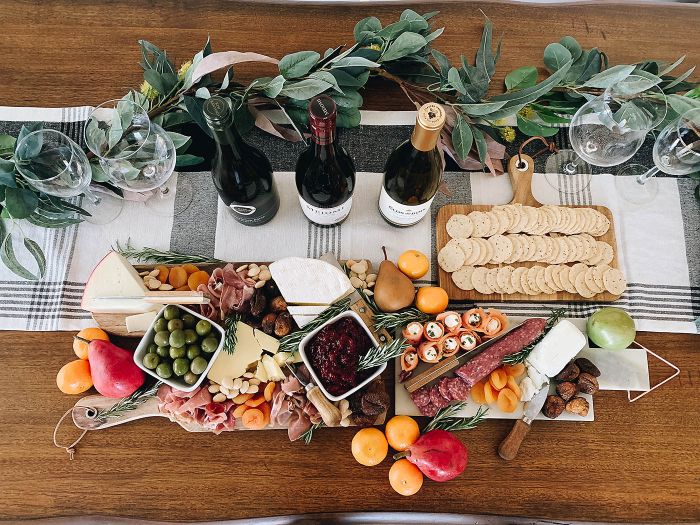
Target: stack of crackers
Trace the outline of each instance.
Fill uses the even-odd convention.
[[[466,215],[452,214],[445,227],[451,239],[438,253],[438,263],[443,270],[451,274],[452,281],[462,290],[474,290],[483,294],[513,294],[518,293],[530,295],[551,294],[563,291],[589,298],[605,291],[618,296],[626,289],[626,282],[621,272],[609,266],[613,259],[613,248],[609,243],[595,238],[607,234],[611,223],[604,214],[592,208],[576,208],[548,205],[537,207],[514,204],[495,206],[490,212],[474,211]],[[546,266],[509,266],[513,263],[538,262]],[[484,265],[504,265],[508,266],[488,267]]]

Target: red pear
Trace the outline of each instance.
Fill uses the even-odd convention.
[[[417,439],[406,451],[394,456],[395,460],[403,456],[414,464],[429,478],[435,481],[442,482],[451,480],[463,472],[466,468],[468,460],[468,451],[466,446],[450,432],[440,429],[428,431]]]
[[[88,357],[94,386],[99,393],[106,397],[113,398],[127,397],[143,385],[145,379],[143,371],[134,363],[132,353],[107,341],[99,340],[94,340],[89,343],[88,350]]]

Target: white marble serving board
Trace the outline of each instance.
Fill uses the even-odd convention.
[[[649,390],[650,386],[646,352],[642,349],[633,348],[617,351],[605,350],[586,346],[578,355],[589,359],[601,370],[601,375],[598,379],[601,390],[644,391]],[[398,360],[395,369],[395,413],[399,415],[420,416],[420,413],[402,384],[398,380],[400,366]],[[523,412],[524,402],[512,413],[502,412],[495,403],[490,405],[486,417],[497,419],[521,419]],[[594,403],[591,396],[587,394],[580,394],[589,401],[590,409],[586,418],[565,412],[555,421],[594,421]],[[466,407],[456,415],[463,417],[473,416],[480,406],[470,398]],[[585,333],[586,319],[568,319]],[[524,321],[526,317],[510,317],[511,323],[518,323]],[[536,419],[541,420],[553,421],[540,413]],[[418,373],[429,366],[421,363],[418,368]],[[556,385],[550,384],[550,391],[554,391]]]

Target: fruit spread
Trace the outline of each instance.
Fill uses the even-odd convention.
[[[363,381],[371,374],[371,370],[357,371],[359,359],[372,347],[372,342],[363,328],[353,319],[348,316],[333,323],[323,327],[309,342],[307,351],[310,357],[312,365],[326,389],[333,395],[342,395]]]

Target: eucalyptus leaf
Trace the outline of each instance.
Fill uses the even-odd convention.
[[[693,67],[682,74],[674,80],[664,86],[664,90],[669,90],[682,82],[692,75],[696,68],[694,65]]]
[[[16,188],[17,185],[14,173],[0,172],[0,187],[4,187],[6,186]]]
[[[376,33],[378,37],[379,36],[385,39],[390,40],[394,39],[400,34],[408,29],[409,25],[410,25],[408,21],[404,20],[400,20],[385,27]]]
[[[381,30],[382,26],[380,20],[373,16],[372,17],[368,17],[361,20],[355,25],[353,33],[355,40],[359,42],[361,39],[361,32],[368,32],[375,33]]]
[[[487,115],[502,108],[506,103],[506,101],[500,101],[498,102],[488,102],[468,104],[456,104],[455,106],[459,107],[463,112],[471,116],[477,117]]]
[[[162,117],[161,126],[167,129],[170,128],[178,127],[182,125],[193,121],[192,117],[185,111],[169,111],[169,112],[161,114]]]
[[[270,81],[264,89],[263,92],[265,95],[271,98],[276,98],[280,93],[284,85],[285,81],[285,77],[282,75],[278,75]]]
[[[157,91],[159,95],[166,95],[169,90],[167,87],[166,81],[160,73],[153,69],[149,69],[144,72],[144,79]]]
[[[544,63],[547,69],[552,73],[557,71],[567,64],[571,65],[572,61],[572,55],[566,47],[558,43],[551,43],[544,49]]]
[[[191,143],[191,137],[178,133],[171,131],[166,131],[167,135],[171,138],[176,149],[180,149],[182,147]]]
[[[38,197],[33,191],[23,188],[7,187],[5,197],[5,206],[10,215],[15,219],[23,219],[29,216],[37,207],[39,202]]]
[[[496,60],[493,54],[492,47],[492,34],[493,24],[487,17],[486,19],[480,44],[476,55],[475,66],[487,79],[489,83],[495,72],[495,66]]]
[[[30,238],[24,237],[23,242],[24,246],[37,263],[38,271],[38,278],[42,278],[45,274],[46,268],[46,259],[44,254],[39,244]]]
[[[281,91],[280,94],[287,97],[296,99],[307,100],[333,87],[329,82],[316,78],[309,78],[295,82],[286,82],[284,87]]]
[[[226,72],[220,86],[220,90],[225,91],[229,86],[233,70],[233,66],[226,71]]]
[[[380,59],[383,62],[388,62],[393,60],[397,60],[417,51],[421,49],[427,45],[426,38],[417,33],[409,32],[404,32],[397,37],[388,47],[381,56]]]
[[[336,125],[340,128],[351,128],[359,126],[361,119],[361,115],[359,109],[355,107],[348,107],[338,106],[337,109]]]
[[[582,85],[585,87],[589,87],[605,89],[627,78],[634,70],[636,66],[634,65],[616,65],[593,76]]]
[[[110,180],[109,176],[104,170],[99,162],[95,161],[90,163],[92,174],[92,180],[96,182],[106,182]]]
[[[440,11],[431,11],[433,12],[429,12],[422,15],[423,18],[427,21],[434,17],[438,15]]]
[[[12,235],[6,229],[4,221],[0,219],[0,259],[10,271],[22,278],[29,280],[38,280],[40,277],[36,275],[24,267],[18,260],[14,252]]]
[[[556,86],[566,74],[572,63],[571,59],[549,77],[534,86],[517,91],[494,96],[489,100],[493,102],[505,100],[507,103],[504,109],[518,105],[522,107],[524,105],[533,102]]]
[[[208,88],[206,87],[201,87],[197,89],[195,93],[195,97],[205,100],[211,98],[211,95]]]
[[[448,72],[447,77],[449,84],[457,91],[462,94],[466,94],[466,88],[459,74],[459,72],[455,67],[451,67]]]
[[[16,138],[10,135],[0,135],[0,155],[13,153],[16,142]]]
[[[27,221],[37,226],[44,228],[64,228],[68,226],[82,222],[82,219],[78,218],[58,218],[48,217],[36,212],[27,217]]]
[[[676,113],[680,115],[691,109],[694,109],[700,107],[700,99],[696,99],[675,94],[667,95],[667,102]]]
[[[358,108],[362,106],[363,100],[361,95],[357,91],[353,90],[347,90],[342,93],[333,93],[332,96],[333,100],[335,101],[337,106],[341,107],[354,108]]]
[[[0,175],[13,175],[15,170],[15,164],[13,160],[0,159]],[[15,176],[12,176],[13,181]]]
[[[28,125],[23,125],[17,139],[15,155],[18,160],[27,160],[35,158],[41,150],[43,145],[43,138],[41,133],[34,133],[42,128],[42,122],[36,122]]]
[[[544,122],[550,124],[569,124],[572,120],[569,118],[562,117],[551,111],[547,111],[540,108],[537,112],[538,117]]]
[[[574,37],[570,36],[565,36],[560,39],[559,43],[563,46],[569,51],[574,62],[578,60],[582,56],[583,51],[580,45]]]
[[[363,83],[363,79],[355,77],[351,75],[342,69],[333,69],[329,72],[335,77],[335,79],[338,85],[342,87],[362,87],[365,83],[367,79],[365,78]]]
[[[548,137],[556,134],[560,131],[558,127],[552,127],[540,124],[519,115],[517,115],[517,127],[522,133],[528,136],[539,136]]]
[[[663,76],[669,73],[674,69],[680,65],[685,59],[687,55],[683,55],[674,62],[658,72],[658,76]]]
[[[183,154],[181,155],[177,155],[175,167],[178,168],[188,166],[192,166],[197,165],[203,163],[205,159],[201,157],[189,154]]]
[[[343,91],[339,86],[335,77],[328,71],[318,71],[309,75],[309,78],[318,79],[328,83],[332,86],[335,91],[342,93]]]
[[[474,126],[470,126],[471,128],[479,159],[483,166],[485,165],[488,157],[488,148],[486,140],[481,130]]]
[[[209,137],[212,137],[212,132],[207,124],[203,114],[203,100],[190,96],[183,96],[183,102],[187,111],[192,118]]]
[[[533,86],[537,83],[538,73],[535,66],[523,66],[508,73],[505,78],[505,85],[508,90],[514,91]]]
[[[427,35],[425,35],[425,41],[429,43],[434,40],[440,36],[441,36],[445,29],[444,27],[436,29]]]
[[[379,67],[379,64],[363,57],[355,56],[347,56],[340,59],[331,63],[331,68],[356,67],[371,68],[375,68]]]
[[[300,51],[284,56],[279,63],[279,71],[286,79],[293,79],[301,77],[307,74],[316,64],[320,58],[320,54],[314,51]]]
[[[436,49],[432,49],[431,54],[435,60],[439,67],[440,73],[442,77],[447,77],[447,74],[451,66],[448,58],[442,53]]]
[[[419,32],[429,28],[428,22],[420,15],[416,12],[410,9],[405,9],[400,16],[400,20],[404,20],[409,22],[407,30],[413,32]]]
[[[456,153],[460,159],[466,159],[468,156],[474,140],[471,126],[458,114],[457,117],[451,138]]]
[[[587,54],[585,64],[582,71],[575,80],[581,81],[585,82],[600,72],[602,67],[601,60],[602,55],[598,49],[594,48],[589,50]]]

